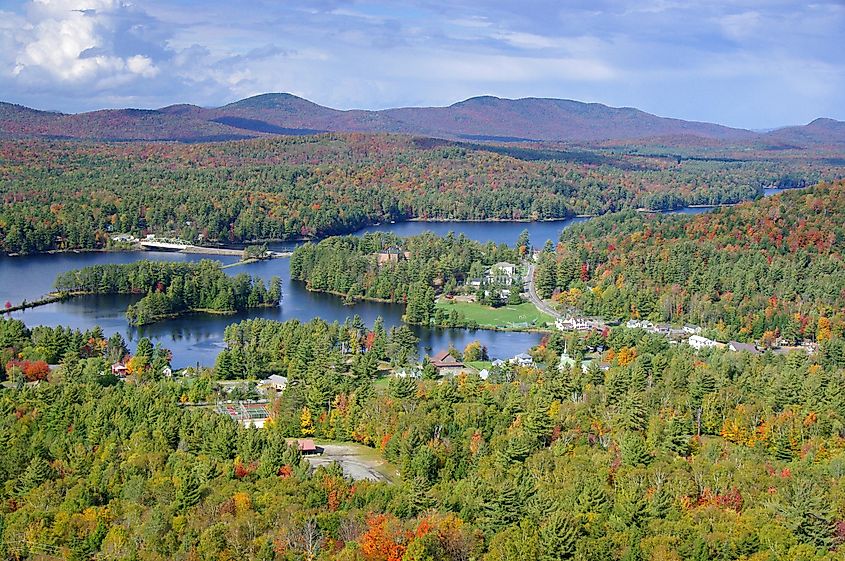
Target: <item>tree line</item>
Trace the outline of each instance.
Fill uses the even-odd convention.
[[[541,149],[499,150],[488,147],[427,142],[396,135],[331,134],[308,137],[259,139],[242,142],[187,145],[144,143],[111,144],[33,140],[0,142],[0,250],[11,254],[110,246],[113,233],[171,235],[194,242],[246,242],[256,240],[290,240],[348,233],[370,224],[412,218],[470,220],[500,219],[539,220],[587,213],[600,214],[638,207],[666,210],[699,203],[733,203],[759,196],[763,187],[788,179],[810,183],[842,176],[842,168],[821,160],[746,155],[747,160],[676,160],[673,156],[597,151],[598,164],[562,150],[549,157]]]

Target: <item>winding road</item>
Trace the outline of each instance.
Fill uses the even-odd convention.
[[[527,263],[527,270],[526,279],[529,298],[538,310],[551,316],[556,320],[562,317],[562,314],[556,311],[539,297],[537,293],[534,278],[535,267],[532,263]]]

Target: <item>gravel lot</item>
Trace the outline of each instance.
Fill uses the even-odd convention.
[[[391,482],[397,475],[394,469],[382,459],[378,455],[374,450],[360,445],[352,444],[323,444],[317,443],[317,447],[322,450],[322,454],[318,455],[304,456],[313,467],[328,465],[337,461],[341,466],[345,475],[355,480],[363,480]]]

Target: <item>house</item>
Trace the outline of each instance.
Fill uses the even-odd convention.
[[[692,347],[697,350],[705,348],[714,348],[723,346],[724,345],[718,342],[704,337],[700,335],[693,335],[688,339],[687,343]]]
[[[495,359],[497,360],[492,361],[492,367],[495,368],[499,368],[503,367],[506,363],[505,361],[500,359]]]
[[[111,365],[111,370],[112,374],[121,378],[125,377],[129,374],[129,370],[127,366],[122,362],[118,362]]]
[[[431,362],[441,376],[449,374],[456,374],[462,371],[464,367],[464,364],[453,356],[447,350],[439,352],[432,357],[431,358]]]
[[[570,317],[568,318],[559,318],[555,321],[555,325],[558,330],[565,331],[580,331],[585,332],[605,329],[605,324],[601,321],[593,318],[575,317]]]
[[[410,258],[410,252],[404,251],[395,246],[384,249],[376,254],[377,256],[377,262],[379,266],[386,263],[397,263],[402,260],[406,260]]]
[[[319,450],[312,439],[299,439],[297,442],[298,448],[302,455],[307,455],[318,454]]]
[[[520,353],[509,360],[510,363],[518,365],[523,367],[532,366],[534,363],[533,358],[529,355],[525,353]]]
[[[571,317],[569,318],[559,318],[555,321],[555,325],[558,330],[581,331],[587,331],[592,329],[592,322],[586,318],[580,317]]]
[[[267,379],[262,382],[261,385],[264,389],[271,389],[279,393],[283,392],[288,384],[288,379],[282,375],[270,375]]]
[[[626,327],[629,329],[636,329],[653,330],[655,325],[650,321],[644,320],[631,319],[626,322]]]
[[[487,277],[487,282],[489,283],[509,286],[513,284],[517,281],[517,266],[507,262],[500,262],[493,265],[488,272]]]
[[[742,343],[735,341],[730,341],[728,345],[729,350],[735,352],[741,352],[743,351],[751,353],[753,355],[757,355],[761,354],[761,353],[754,344]]]
[[[697,335],[701,333],[702,329],[701,327],[693,325],[687,324],[682,327],[683,332],[692,335]]]
[[[164,368],[163,366],[161,373],[163,377],[168,378],[172,378],[173,374],[172,368],[169,366],[165,366]]]
[[[663,323],[659,324],[655,324],[651,330],[654,333],[660,334],[666,336],[670,336],[672,330],[671,325]]]

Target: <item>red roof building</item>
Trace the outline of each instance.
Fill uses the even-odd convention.
[[[298,442],[298,449],[304,454],[312,454],[317,452],[317,447],[312,439],[299,439]]]

